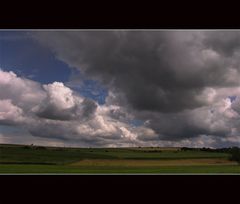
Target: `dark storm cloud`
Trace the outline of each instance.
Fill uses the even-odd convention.
[[[240,45],[240,38],[239,31],[223,31],[219,32],[215,31],[216,32],[207,32],[209,33],[207,38],[204,39],[204,43],[210,48],[215,50],[218,52],[222,53],[222,54],[227,56],[230,57],[234,54],[235,51],[239,51]]]
[[[229,78],[230,72],[228,68],[232,66],[233,60],[224,55],[231,50],[235,50],[238,45],[233,43],[239,39],[239,33],[219,35],[214,32],[167,31],[157,32],[152,31],[138,32],[117,31],[113,32],[104,31],[98,32],[40,32],[38,40],[49,43],[52,48],[60,59],[81,70],[88,76],[101,81],[114,91],[123,93],[127,100],[127,102],[133,109],[163,112],[177,112],[187,109],[192,109],[206,105],[206,101],[200,101],[196,98],[203,91],[205,87],[212,86],[216,87],[229,86],[239,84],[238,80]],[[238,66],[234,71],[238,74]],[[222,44],[218,42],[222,40]]]
[[[152,113],[149,117],[151,120],[147,126],[155,131],[158,135],[158,139],[167,140],[181,140],[186,138],[190,138],[197,137],[200,135],[214,135],[222,137],[228,135],[231,131],[232,126],[228,121],[224,121],[224,123],[219,122],[217,118],[206,123],[205,124],[204,120],[208,120],[211,116],[207,114],[209,112],[206,110],[204,110],[204,115],[199,117],[189,112],[185,112],[180,114],[160,114],[155,118]],[[212,122],[221,123],[215,127],[211,127]],[[195,113],[196,114],[201,114],[200,110]],[[219,119],[220,120],[223,118]]]
[[[97,108],[97,106],[96,102],[95,102],[92,100],[85,98],[82,103],[81,106],[82,104],[82,117],[86,119],[90,119],[95,113]]]

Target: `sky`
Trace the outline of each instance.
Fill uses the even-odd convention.
[[[99,147],[159,146],[209,147],[214,148],[234,146],[240,146],[240,31],[208,30],[156,30],[152,31],[130,30],[48,30],[24,30],[20,31],[8,30],[0,30],[0,143],[29,144],[56,146]]]

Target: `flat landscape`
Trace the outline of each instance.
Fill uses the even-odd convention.
[[[115,173],[119,174],[124,173],[192,173],[240,173],[240,165],[234,161],[230,161],[230,154],[221,152],[210,152],[197,149],[185,150],[178,148],[143,147],[133,148],[74,148],[52,147],[47,147],[20,145],[12,145],[2,144],[0,147],[0,173],[6,174],[25,173],[47,173],[60,174],[83,173],[104,173],[108,174]]]

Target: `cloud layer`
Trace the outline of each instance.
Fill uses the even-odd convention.
[[[116,93],[122,92],[127,101],[128,105],[137,110],[141,110],[160,112],[176,112],[199,107],[209,104],[209,98],[205,97],[199,97],[207,92],[206,88],[213,87],[219,87],[238,86],[240,81],[239,78],[239,51],[231,40],[238,40],[237,34],[227,33],[222,37],[229,40],[224,43],[218,43],[222,39],[220,33],[210,32],[170,31],[160,32],[148,31],[144,32],[124,31],[115,32],[103,31],[95,32],[39,32],[36,37],[39,41],[48,45],[55,53],[59,59],[80,70],[88,76],[99,80],[106,85]],[[230,57],[227,50],[232,50],[232,54]]]
[[[100,105],[94,101],[80,95],[62,83],[58,82],[42,85],[34,81],[18,77],[12,72],[0,71],[0,102],[2,106],[0,110],[0,123],[22,127],[31,135],[43,138],[54,138],[66,142],[74,142],[82,145],[97,146],[159,145],[166,146],[217,146],[240,145],[240,32],[230,31],[102,31],[46,32],[31,32],[30,34],[37,42],[51,49],[56,58],[81,71],[84,76],[92,80],[96,80],[108,88],[108,96],[104,105]],[[139,119],[143,124],[137,126],[131,125],[131,121]],[[79,79],[75,75],[74,80]]]
[[[0,100],[0,125],[19,127],[25,130],[26,134],[38,137],[55,139],[87,146],[104,146],[119,145],[128,146],[130,142],[136,140],[137,136],[136,130],[141,135],[141,131],[148,131],[148,127],[140,128],[135,128],[128,124],[127,114],[123,112],[119,106],[107,105],[100,105],[92,100],[81,96],[60,82],[55,82],[51,84],[42,85],[29,79],[21,78],[12,72],[7,72],[0,69],[0,87],[1,91]]]

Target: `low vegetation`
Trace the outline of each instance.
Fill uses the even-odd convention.
[[[219,149],[201,148],[190,148],[186,147],[180,148],[142,147],[130,148],[75,148],[53,147],[47,147],[31,145],[8,145],[2,144],[0,147],[0,173],[240,173],[240,149],[236,147]]]

